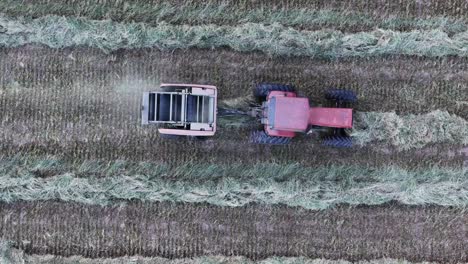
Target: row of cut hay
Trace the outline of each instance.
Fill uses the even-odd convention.
[[[19,249],[12,247],[10,243],[4,241],[0,241],[0,262],[3,264],[78,264],[125,264],[129,263],[148,264],[351,264],[351,262],[343,260],[312,259],[301,257],[271,257],[264,260],[255,261],[242,257],[208,256],[204,257],[177,259],[170,259],[158,257],[146,257],[136,256],[102,259],[93,259],[77,256],[65,257],[50,255],[30,255]],[[374,260],[354,262],[360,264],[411,264],[408,261],[392,259],[378,259]],[[428,264],[431,262],[422,262]]]
[[[438,16],[421,19],[417,18],[396,16],[379,16],[349,10],[343,11],[328,9],[317,9],[293,7],[289,8],[243,8],[227,0],[222,4],[211,2],[198,2],[188,1],[181,3],[161,2],[157,3],[141,2],[101,2],[89,1],[71,2],[65,5],[60,2],[49,1],[45,2],[37,1],[21,4],[13,0],[7,0],[0,3],[0,10],[6,14],[13,16],[25,16],[38,17],[50,15],[67,16],[75,16],[98,20],[110,19],[114,21],[127,22],[142,22],[154,26],[162,22],[173,24],[182,24],[197,25],[204,24],[233,25],[241,23],[259,23],[270,24],[277,23],[285,26],[306,29],[315,29],[327,27],[345,31],[360,31],[373,28],[379,28],[393,30],[407,30],[418,29],[422,30],[441,29],[451,34],[466,31],[468,26],[464,20]]]
[[[424,147],[430,144],[439,143],[450,143],[455,144],[468,145],[468,121],[462,118],[444,111],[437,110],[426,114],[413,115],[413,114],[400,116],[395,113],[363,112],[358,112],[354,123],[355,127],[352,133],[354,139],[358,144],[363,145],[371,144],[377,142],[384,142],[400,149],[405,150]]]
[[[329,59],[358,56],[362,57],[369,56],[398,54],[437,57],[454,55],[461,56],[468,56],[468,30],[453,35],[449,35],[441,29],[427,30],[416,30],[408,32],[402,32],[380,29],[368,32],[353,33],[349,34],[334,30],[320,30],[316,31],[298,30],[277,24],[268,25],[252,23],[248,23],[232,26],[203,25],[199,26],[177,25],[162,23],[152,27],[142,23],[118,23],[110,21],[101,21],[53,16],[42,17],[37,19],[14,19],[3,16],[0,19],[0,25],[4,33],[0,33],[0,46],[7,47],[16,47],[28,44],[41,44],[54,48],[62,48],[78,46],[96,47],[106,51],[112,51],[120,49],[149,48],[156,48],[162,50],[169,50],[195,48],[201,48],[206,49],[227,47],[240,52],[260,51],[271,55],[294,56],[304,56]]]
[[[360,166],[339,166],[333,165],[315,168],[302,166],[298,164],[283,165],[271,163],[262,163],[253,165],[237,164],[226,165],[202,164],[193,163],[175,167],[159,164],[118,161],[111,162],[87,161],[69,163],[57,158],[5,157],[0,160],[0,201],[6,202],[48,200],[58,200],[103,205],[118,201],[138,200],[142,201],[205,202],[220,206],[240,206],[253,202],[268,204],[282,204],[310,209],[324,209],[339,204],[365,204],[372,205],[395,201],[405,204],[416,205],[433,204],[447,206],[468,206],[468,169],[460,169],[432,167],[416,170],[407,170],[396,167],[373,168]]]

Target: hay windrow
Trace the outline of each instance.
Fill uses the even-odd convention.
[[[0,25],[5,33],[0,33],[0,46],[9,47],[16,47],[28,44],[42,44],[52,48],[62,48],[78,46],[96,47],[108,52],[120,49],[155,48],[162,50],[169,50],[195,48],[217,48],[228,47],[236,51],[243,52],[260,51],[275,56],[303,56],[332,59],[344,57],[385,55],[398,54],[437,57],[454,55],[461,56],[468,56],[468,31],[464,31],[451,36],[439,29],[429,30],[416,30],[409,32],[402,32],[379,29],[373,31],[348,34],[333,30],[303,31],[285,27],[279,24],[266,25],[253,23],[249,23],[233,26],[201,25],[199,26],[173,25],[163,22],[153,27],[140,23],[130,23],[126,24],[109,21],[100,21],[52,16],[30,19],[25,18],[13,19],[1,15]]]
[[[156,2],[107,2],[85,1],[68,1],[66,6],[60,2],[48,1],[44,2],[36,1],[19,5],[14,0],[8,0],[0,2],[0,10],[8,15],[15,16],[27,15],[33,17],[38,17],[50,15],[67,16],[75,16],[98,20],[109,19],[120,22],[142,22],[154,26],[162,22],[178,25],[185,24],[198,25],[202,24],[233,25],[241,23],[259,23],[270,24],[277,23],[284,26],[305,29],[331,28],[343,31],[363,31],[378,28],[393,30],[407,30],[417,29],[421,30],[442,29],[448,33],[453,34],[466,31],[468,26],[464,20],[450,17],[436,16],[424,19],[395,15],[391,16],[347,10],[343,11],[329,8],[320,9],[293,7],[272,8],[258,7],[248,7],[235,1],[225,1],[221,3],[210,1],[187,1],[177,4],[166,1]]]
[[[90,204],[104,205],[117,201],[162,201],[208,203],[220,206],[240,206],[253,202],[268,204],[283,204],[311,209],[324,209],[339,204],[363,204],[374,205],[394,201],[414,205],[432,204],[448,206],[468,206],[468,170],[432,167],[419,170],[405,170],[397,167],[371,168],[359,166],[344,166],[304,167],[298,164],[283,165],[268,163],[252,165],[237,164],[227,165],[199,164],[193,163],[182,166],[172,167],[163,164],[141,163],[132,163],[123,161],[109,162],[89,161],[68,163],[63,160],[55,158],[24,158],[17,157],[1,159],[0,201],[9,202],[22,201],[55,200],[69,201]]]
[[[429,144],[440,143],[447,143],[468,145],[468,121],[462,118],[444,111],[437,110],[429,113],[416,115],[406,115],[400,116],[395,113],[358,112],[354,124],[353,137],[358,144],[362,145],[371,144],[371,142],[384,142],[394,146],[402,150],[421,148]]]

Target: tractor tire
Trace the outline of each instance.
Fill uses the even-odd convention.
[[[275,91],[292,92],[296,91],[294,87],[290,85],[279,84],[265,83],[261,83],[256,85],[254,92],[255,97],[267,97],[270,92]]]
[[[331,136],[326,138],[322,141],[322,145],[331,147],[340,148],[350,148],[354,145],[353,144],[351,137],[339,136]]]
[[[271,136],[267,135],[265,131],[254,131],[251,135],[251,142],[257,144],[279,145],[286,145],[290,143],[291,139],[292,138],[283,137],[279,137]]]
[[[195,142],[202,142],[206,141],[209,137],[205,136],[188,136],[188,139]]]
[[[353,103],[357,101],[357,97],[354,91],[341,89],[331,89],[327,91],[325,97],[327,98],[326,99],[339,101],[344,102],[348,102]]]

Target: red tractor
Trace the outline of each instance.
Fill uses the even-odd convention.
[[[326,98],[333,101],[335,107],[310,107],[309,98],[299,97],[295,91],[293,86],[277,84],[261,83],[256,86],[254,95],[262,101],[261,106],[253,109],[252,114],[259,118],[261,123],[265,126],[263,130],[254,132],[251,137],[251,141],[255,143],[266,144],[278,144],[276,145],[288,144],[293,137],[298,133],[305,133],[315,128],[317,129],[329,128],[333,128],[333,135],[326,138],[323,143],[326,145],[338,147],[352,147],[352,139],[346,134],[346,129],[351,129],[353,125],[353,109],[341,106],[351,103],[356,102],[357,98],[354,92],[347,90],[335,89],[327,91]]]
[[[350,147],[352,143],[351,139],[346,133],[346,129],[352,128],[353,122],[353,109],[342,107],[357,100],[356,95],[352,91],[336,89],[326,92],[326,98],[334,102],[334,107],[310,107],[309,98],[299,97],[292,86],[278,84],[260,83],[255,88],[255,95],[262,103],[252,108],[247,112],[225,109],[217,109],[217,87],[208,85],[186,84],[162,84],[157,91],[143,93],[142,124],[156,124],[160,126],[159,133],[166,138],[176,138],[185,137],[196,138],[214,136],[216,129],[216,115],[250,115],[259,119],[264,126],[264,130],[252,132],[251,139],[252,143],[281,145],[287,144],[299,133],[305,133],[315,129],[333,128],[333,135],[324,140],[325,145],[337,147]]]

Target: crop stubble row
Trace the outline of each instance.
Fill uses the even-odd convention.
[[[356,91],[360,98],[360,103],[355,107],[360,111],[396,111],[403,114],[426,112],[437,109],[443,109],[467,118],[468,114],[466,103],[468,99],[468,58],[451,58],[431,59],[419,57],[389,57],[355,58],[328,61],[294,57],[286,58],[276,58],[258,53],[242,54],[225,50],[179,50],[172,52],[162,52],[155,50],[121,51],[107,55],[96,49],[70,49],[56,50],[40,47],[28,46],[23,48],[7,49],[0,49],[1,67],[0,84],[3,90],[15,82],[26,88],[45,88],[53,86],[69,91],[70,86],[76,85],[76,96],[81,96],[87,100],[97,100],[101,103],[111,102],[108,97],[113,96],[113,100],[130,99],[133,104],[138,103],[140,98],[134,95],[145,89],[156,87],[160,81],[193,82],[215,84],[220,88],[220,100],[251,95],[253,84],[261,81],[291,83],[296,85],[299,91],[317,103],[324,103],[323,93],[327,88],[336,87],[350,88]],[[98,97],[105,92],[106,99]],[[96,103],[94,107],[102,107]]]
[[[79,255],[86,257],[115,257],[127,255],[158,256],[173,258],[213,255],[240,255],[259,260],[271,256],[305,256],[313,258],[360,260],[387,257],[416,261],[467,262],[468,258],[465,250],[468,246],[468,216],[463,210],[438,207],[412,207],[392,205],[373,207],[351,207],[343,206],[325,211],[314,211],[278,206],[251,205],[235,208],[216,207],[202,204],[136,203],[103,207],[49,201],[45,202],[20,202],[13,204],[0,203],[0,237],[12,241],[32,254]]]
[[[392,0],[368,1],[364,0],[319,0],[315,1],[301,0],[243,0],[239,1],[227,0],[210,0],[209,2],[215,5],[226,5],[235,7],[239,9],[266,8],[264,9],[300,9],[305,8],[315,10],[357,11],[372,16],[380,17],[385,16],[416,17],[422,17],[447,16],[462,18],[466,18],[466,13],[468,10],[468,3],[463,0],[448,0],[444,1],[438,0],[413,1],[399,0],[396,1]],[[125,12],[127,1],[106,1],[108,0],[93,1],[65,0],[67,1],[51,0],[25,0],[23,4],[33,4],[37,5],[55,3],[59,2],[70,6],[77,5],[84,10],[96,10],[92,13],[99,13],[97,6],[119,9]],[[181,5],[181,1],[171,0],[138,0],[131,3],[142,5],[166,3]],[[192,5],[206,5],[207,1],[196,0],[188,1]],[[50,10],[50,12],[58,12],[59,15],[74,15],[73,13],[63,14],[58,10]]]
[[[2,114],[1,147],[4,153],[26,152],[31,153],[64,155],[71,158],[91,158],[148,160],[186,163],[192,160],[210,162],[258,162],[273,161],[286,162],[293,160],[306,164],[323,164],[330,162],[323,155],[333,157],[333,163],[360,163],[376,165],[389,160],[400,165],[425,165],[437,162],[458,166],[464,162],[461,155],[446,159],[450,146],[437,146],[421,151],[419,156],[410,151],[398,154],[393,151],[378,151],[371,148],[340,152],[332,149],[319,149],[315,136],[306,136],[287,147],[274,148],[248,145],[249,129],[221,128],[214,139],[203,142],[173,142],[160,140],[154,128],[139,126],[141,91],[155,89],[160,82],[173,82],[208,83],[217,85],[220,90],[220,100],[249,96],[255,81],[267,81],[293,83],[297,85],[300,92],[320,103],[326,102],[321,95],[326,87],[350,87],[356,90],[362,99],[356,108],[361,111],[387,111],[396,110],[402,113],[418,113],[438,109],[444,109],[466,118],[468,114],[465,110],[463,102],[468,100],[468,71],[467,60],[462,58],[430,59],[400,57],[330,61],[320,61],[303,58],[272,58],[259,54],[240,54],[224,50],[194,50],[165,53],[154,50],[126,51],[106,54],[94,49],[72,49],[56,50],[34,46],[28,46],[23,48],[0,50],[0,110]]]

